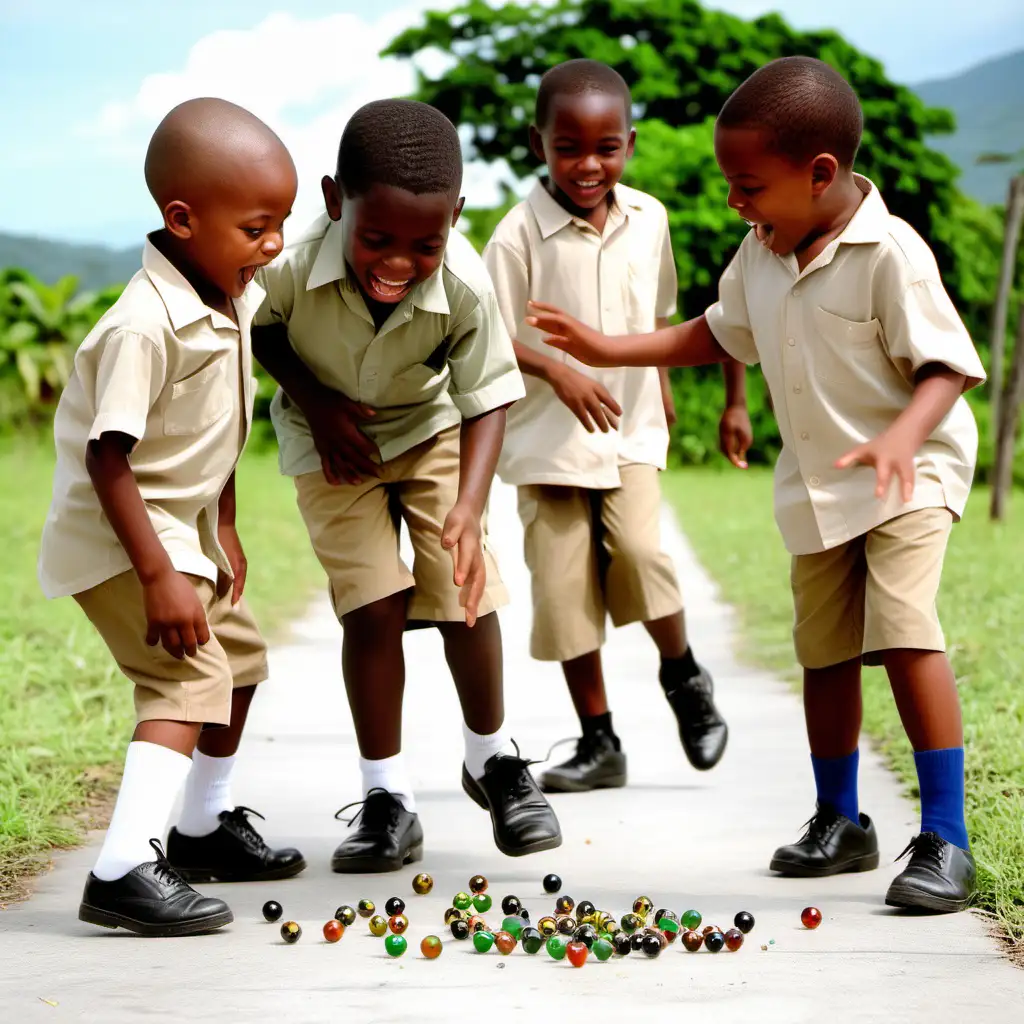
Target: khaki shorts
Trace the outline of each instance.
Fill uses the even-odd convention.
[[[314,550],[329,579],[331,598],[339,620],[347,613],[412,588],[407,617],[413,622],[465,621],[465,610],[459,603],[460,590],[453,582],[454,567],[451,553],[441,547],[441,534],[445,517],[457,501],[459,478],[459,427],[453,427],[381,465],[381,476],[355,485],[330,485],[320,471],[295,477],[298,505]],[[486,615],[509,601],[493,553],[489,548],[484,524],[484,553],[487,581],[477,614]],[[414,554],[412,571],[404,564],[399,551],[399,518],[407,523]]]
[[[608,491],[565,486],[529,485],[518,487],[519,512],[523,524],[525,557],[532,579],[533,619],[530,654],[538,660],[565,662],[601,648],[604,641],[606,614],[616,626],[659,619],[682,611],[682,600],[672,560],[660,547],[661,495],[656,467],[631,463],[620,468],[621,487]]]
[[[902,515],[847,543],[824,552],[793,557],[791,577],[795,610],[794,641],[798,662],[807,669],[824,668],[861,656],[866,664],[881,664],[880,653],[890,649],[945,650],[945,641],[936,610],[936,599],[953,515],[947,508],[927,508]]]
[[[232,607],[230,590],[220,598],[212,581],[189,575],[204,606],[211,636],[208,643],[198,648],[196,656],[177,660],[160,645],[152,647],[146,643],[147,626],[142,587],[134,570],[120,574],[74,597],[104,640],[124,675],[135,683],[134,697],[137,721],[166,720],[224,726],[230,721],[233,688],[258,684],[268,677],[266,645],[244,599]]]

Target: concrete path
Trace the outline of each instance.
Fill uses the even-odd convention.
[[[0,914],[0,1021],[285,1020],[296,1022],[431,1022],[527,1012],[534,1019],[630,1019],[670,1010],[699,1019],[770,1022],[925,1021],[965,1015],[1017,1020],[1024,1002],[1024,975],[1004,961],[981,916],[906,917],[882,905],[895,858],[915,830],[916,812],[872,754],[862,756],[862,803],[880,828],[883,865],[877,872],[816,882],[777,879],[765,869],[774,846],[796,838],[814,803],[799,700],[783,683],[734,661],[732,618],[666,511],[667,542],[683,578],[695,651],[713,671],[732,733],[721,766],[706,776],[689,768],[658,688],[656,654],[640,627],[614,632],[607,648],[607,672],[616,724],[631,759],[629,789],[553,798],[565,833],[562,849],[521,859],[505,858],[492,845],[488,819],[459,789],[461,739],[459,710],[435,632],[409,636],[406,743],[428,844],[423,869],[436,880],[431,896],[411,894],[412,869],[385,876],[341,876],[330,873],[329,856],[344,831],[332,813],[359,794],[357,755],[339,673],[339,630],[323,600],[272,657],[273,676],[254,709],[237,776],[236,799],[265,813],[267,837],[301,846],[311,866],[288,882],[205,888],[231,902],[235,924],[209,937],[149,941],[85,926],[75,917],[82,884],[96,852],[92,846],[61,856],[29,902]],[[758,922],[739,953],[687,954],[677,942],[652,962],[637,954],[575,969],[541,954],[481,955],[450,937],[441,918],[452,897],[478,871],[488,876],[496,907],[508,892],[521,896],[535,921],[553,905],[540,881],[551,870],[563,876],[565,892],[622,915],[639,893],[679,912],[695,906],[707,921],[729,926],[736,911],[750,910]],[[528,659],[528,587],[512,493],[500,486],[493,498],[492,530],[514,603],[502,616],[506,647],[508,720],[525,753],[536,758],[574,728],[570,705],[557,669]],[[407,901],[409,953],[392,961],[360,919],[336,946],[323,942],[320,929],[338,905],[369,897],[380,906],[394,893]],[[285,946],[259,909],[271,897],[305,930],[297,946]],[[434,962],[420,956],[419,941],[432,932],[445,938],[444,954]],[[822,908],[825,923],[814,933],[800,927],[800,910],[810,903]]]

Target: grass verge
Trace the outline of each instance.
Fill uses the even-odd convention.
[[[36,562],[40,532],[50,499],[53,463],[52,446],[44,441],[21,441],[0,447],[0,544],[4,553],[0,566],[0,832],[0,904],[23,894],[26,876],[46,866],[51,849],[74,845],[109,804],[134,720],[131,685],[118,672],[99,638],[71,598],[52,602],[43,599],[36,580]],[[271,635],[302,611],[321,576],[295,505],[291,483],[278,475],[275,452],[247,451],[238,472],[239,529],[249,562],[247,596],[262,625]]]
[[[993,524],[987,518],[988,493],[980,487],[973,495],[965,520],[954,529],[946,561],[939,607],[952,663],[960,684],[967,759],[967,822],[979,868],[979,906],[993,914],[1013,947],[1015,960],[1024,955],[1024,631],[1024,588],[1020,576],[1024,558],[1024,492],[1015,494],[1007,523]],[[739,654],[796,681],[799,677],[792,650],[789,559],[773,522],[771,473],[686,469],[665,474],[665,491],[700,559],[721,586],[724,598],[739,609],[745,641]],[[883,671],[871,668],[864,675],[864,727],[913,797],[918,796],[913,758]]]

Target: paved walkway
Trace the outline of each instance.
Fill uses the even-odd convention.
[[[492,846],[488,819],[459,789],[461,739],[459,711],[435,632],[409,636],[406,742],[428,846],[423,868],[436,879],[430,897],[411,895],[411,868],[391,876],[332,875],[328,859],[342,832],[333,811],[359,795],[356,750],[339,674],[339,630],[323,600],[272,657],[273,676],[255,705],[237,776],[236,798],[267,815],[266,835],[301,846],[311,866],[297,880],[207,889],[231,902],[237,920],[221,933],[197,938],[150,940],[89,928],[74,916],[93,846],[61,856],[29,901],[0,916],[0,1021],[245,1020],[423,1022],[528,1012],[535,1019],[565,1019],[583,1012],[605,1021],[672,1010],[703,1019],[769,1022],[934,1021],[939,1015],[1016,1018],[1024,996],[1024,975],[1002,959],[980,916],[908,917],[889,912],[882,903],[895,858],[915,829],[916,812],[872,754],[862,756],[862,802],[880,828],[883,866],[876,872],[816,882],[773,878],[765,869],[774,846],[795,839],[814,802],[799,701],[781,681],[738,665],[733,657],[732,619],[666,511],[667,542],[684,579],[694,649],[718,679],[720,703],[731,727],[730,747],[716,771],[699,775],[684,758],[656,681],[656,655],[639,626],[617,631],[607,647],[607,671],[616,724],[631,759],[629,789],[554,798],[565,838],[561,849],[521,859],[504,858]],[[723,927],[743,908],[755,914],[757,925],[738,954],[687,954],[677,942],[652,962],[636,954],[575,970],[542,954],[480,955],[450,937],[440,919],[452,896],[478,871],[489,877],[496,905],[507,892],[520,895],[536,921],[551,905],[539,882],[550,870],[561,874],[567,893],[622,915],[640,893],[679,912],[692,906]],[[492,528],[515,604],[502,614],[506,645],[508,720],[525,753],[541,758],[551,742],[573,731],[573,716],[557,668],[530,662],[527,652],[528,590],[512,493],[500,486],[493,497]],[[391,961],[360,919],[335,947],[322,942],[320,928],[338,905],[370,896],[380,906],[394,893],[408,901],[410,952]],[[262,903],[276,898],[305,931],[299,944],[288,948],[259,914]],[[429,962],[419,955],[419,939],[431,932],[447,938],[442,958]],[[825,923],[814,933],[800,927],[800,910],[811,902],[822,909]]]

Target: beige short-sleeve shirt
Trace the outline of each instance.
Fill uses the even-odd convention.
[[[56,459],[52,501],[43,529],[37,575],[48,598],[79,594],[131,568],[131,564],[102,509],[86,467],[87,444],[107,432],[120,432],[137,439],[130,457],[131,467],[155,530],[176,569],[217,582],[218,569],[230,575],[230,565],[217,539],[218,503],[224,487],[233,472],[250,429],[254,394],[249,323],[264,293],[252,284],[235,304],[238,323],[206,306],[183,276],[147,238],[142,267],[78,348],[70,380],[58,403],[54,424]]]
[[[657,319],[671,317],[676,311],[677,279],[665,208],[652,196],[618,184],[604,232],[567,212],[538,181],[526,200],[509,212],[498,225],[483,254],[508,332],[517,340],[603,384],[624,410],[618,430],[589,433],[557,396],[549,384],[535,377],[526,376],[526,397],[509,411],[505,441],[497,470],[502,479],[514,485],[549,484],[605,489],[620,487],[619,465],[630,463],[649,464],[664,470],[669,439],[658,371],[653,368],[592,368],[542,343],[539,332],[525,324],[528,299],[551,303],[609,336],[653,332]]]
[[[292,349],[324,385],[374,409],[377,415],[362,427],[378,447],[382,460],[386,462],[467,418],[473,418],[518,400],[524,393],[522,378],[483,263],[467,238],[452,230],[440,269],[403,299],[378,331],[355,282],[349,277],[343,254],[341,224],[324,215],[277,260],[260,271],[257,279],[266,290],[266,298],[255,319],[255,325],[286,324]],[[291,477],[319,470],[321,465],[307,422],[299,410],[279,388],[270,408],[279,443],[281,472]]]
[[[840,545],[903,513],[926,507],[947,507],[959,518],[965,507],[976,462],[978,434],[973,414],[962,396],[917,454],[914,495],[905,506],[895,485],[886,500],[875,499],[876,471],[868,465],[839,470],[833,464],[851,449],[880,435],[908,407],[913,395],[915,374],[927,363],[940,363],[966,376],[968,388],[983,381],[986,374],[969,335],[942,284],[935,259],[926,243],[907,223],[889,214],[880,193],[867,179],[856,176],[865,197],[844,232],[801,272],[793,256],[779,257],[760,245],[751,231],[721,278],[719,299],[705,314],[715,338],[732,357],[749,364],[761,363],[784,445],[775,469],[775,515],[788,550],[794,554],[812,553]]]

